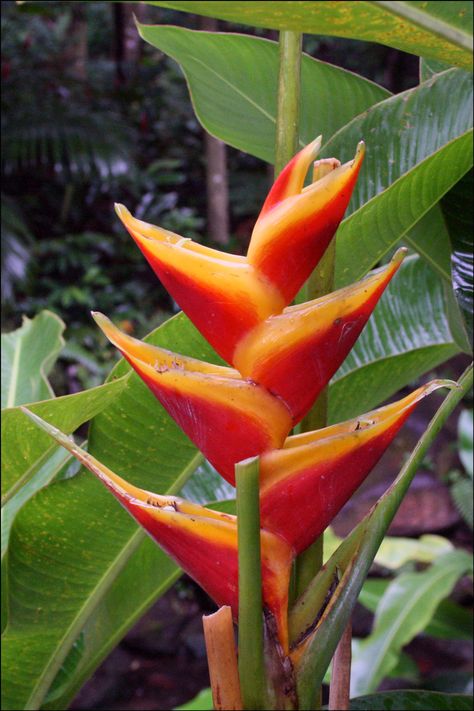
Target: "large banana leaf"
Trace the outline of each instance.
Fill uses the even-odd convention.
[[[100,614],[106,594],[113,610],[114,595],[123,596],[123,588],[113,588],[121,572],[127,571],[126,589],[136,616],[171,582],[177,570],[156,547],[145,543],[145,535],[102,486],[84,471],[74,477],[54,484],[42,490],[21,508],[12,527],[8,566],[10,581],[8,622],[4,635],[4,652],[2,656],[4,708],[39,708],[71,648],[78,654],[81,648],[81,633],[89,622],[101,620],[105,626],[110,618]],[[142,487],[162,492],[177,492],[202,458],[140,380],[124,363],[120,362],[111,375],[111,380],[125,374],[126,386],[115,400],[92,421],[88,449],[110,467]],[[215,354],[186,319],[181,315],[165,323],[150,336],[152,342],[198,357],[216,361]],[[120,629],[120,619],[113,618],[122,633],[130,623],[127,617]],[[134,567],[126,569],[130,556],[138,551]],[[95,627],[91,634],[101,634]]]
[[[198,32],[178,27],[139,25],[140,34],[148,42],[176,60],[184,71],[197,117],[207,131],[235,147],[272,163],[274,159],[278,72],[278,46],[274,42],[242,35]],[[389,92],[377,85],[352,73],[303,55],[302,60],[301,93],[300,144],[305,145],[321,134],[327,139],[354,117],[388,96]]]
[[[349,207],[349,215],[341,224],[337,238],[336,280],[338,285],[347,284],[361,276],[387,254],[404,236],[462,177],[472,166],[472,78],[465,71],[453,69],[437,75],[415,88],[389,98],[374,106],[339,131],[322,149],[322,155],[349,158],[345,153],[363,136],[367,143],[367,155]]]
[[[329,420],[333,422],[351,418],[371,409],[417,378],[453,356],[459,349],[451,335],[445,310],[443,285],[441,280],[419,256],[406,259],[377,306],[373,314],[354,347],[334,377],[330,389]]]
[[[175,2],[151,2],[151,4],[218,18],[230,21],[283,30],[293,30],[309,33],[338,36],[376,42],[395,47],[404,51],[448,62],[453,65],[469,68],[472,64],[472,2],[348,2],[344,1],[332,2],[295,2],[282,0],[270,3],[261,1],[247,2],[220,1],[206,2],[179,1]]]
[[[25,317],[20,328],[10,333],[1,334],[1,371],[2,381],[1,408],[12,407],[34,401],[47,399],[54,396],[52,389],[47,377],[65,343],[62,334],[65,328],[63,321],[54,313],[47,311],[43,311],[32,319]]]

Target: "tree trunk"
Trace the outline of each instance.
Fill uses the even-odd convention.
[[[207,227],[209,236],[213,242],[222,245],[228,244],[229,238],[229,203],[227,169],[226,147],[224,143],[209,134],[205,130],[205,154],[207,201]],[[203,16],[200,20],[200,30],[215,31],[219,28],[216,19]]]

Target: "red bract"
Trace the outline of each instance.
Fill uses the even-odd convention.
[[[283,448],[262,454],[260,462],[260,502],[262,526],[281,535],[299,553],[309,546],[325,529],[368,475],[406,420],[420,401],[433,391],[446,385],[446,381],[432,381],[401,400],[343,423],[287,438]]]
[[[383,292],[398,269],[406,250],[401,249],[389,264],[360,282],[315,300],[287,308],[281,314],[270,317],[254,329],[239,345],[234,358],[234,364],[243,376],[263,386],[283,400],[289,408],[295,424],[307,413],[319,394],[347,356],[361,332]]]
[[[277,179],[265,203],[252,234],[248,252],[248,261],[273,284],[277,287],[288,305],[300,288],[313,271],[333,237],[348,205],[358,176],[365,152],[364,144],[360,142],[353,160],[331,171],[303,189],[304,178],[319,146],[316,140],[295,156]]]
[[[242,379],[236,370],[181,356],[151,345],[143,343],[121,332],[102,314],[95,313],[94,318],[105,334],[120,350],[135,370],[169,413],[221,474],[231,483],[235,483],[234,463],[271,449],[281,447],[292,426],[291,416],[285,404],[264,388],[248,380]]]
[[[238,577],[237,520],[235,516],[215,511],[174,496],[161,496],[132,485],[116,474],[53,427],[34,414],[24,408],[24,412],[100,479],[124,507],[164,550],[195,580],[205,589],[218,605],[229,605],[236,620],[238,615]],[[261,541],[263,604],[275,619],[281,644],[286,652],[288,648],[287,614],[289,578],[294,551],[281,537],[271,532],[261,530]]]
[[[296,155],[276,181],[267,198],[253,231],[247,257],[223,254],[136,219],[121,205],[117,212],[164,285],[221,356],[235,367],[223,367],[185,357],[140,341],[121,332],[103,315],[95,312],[94,319],[174,419],[225,479],[235,484],[235,463],[260,455],[261,556],[264,606],[274,616],[283,650],[288,651],[287,612],[291,561],[320,535],[377,462],[419,400],[445,383],[435,380],[399,401],[344,423],[288,438],[290,430],[306,413],[349,352],[401,262],[405,250],[399,250],[390,263],[358,283],[302,305],[287,306],[324,253],[347,207],[365,152],[360,143],[354,160],[342,166],[334,158],[318,163],[313,183],[304,189],[304,178],[320,146],[319,138]],[[28,414],[96,474],[137,521],[220,604],[230,605],[236,618],[238,609],[237,518],[173,497],[159,496],[130,485],[32,413]]]
[[[279,314],[290,302],[319,261],[333,236],[348,204],[364,155],[363,145],[359,144],[355,159],[318,179],[307,188],[303,188],[304,178],[320,145],[320,137],[294,157],[276,181],[264,205],[253,232],[247,257],[232,255],[209,248],[134,218],[123,205],[116,205],[117,214],[168,291],[218,353],[229,363],[234,364],[235,350],[244,336],[272,314]]]

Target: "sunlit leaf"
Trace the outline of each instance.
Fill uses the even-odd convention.
[[[241,23],[276,29],[296,30],[302,32],[352,38],[386,44],[404,51],[444,61],[450,64],[468,68],[472,67],[472,3],[466,2],[441,3],[437,2],[310,2],[277,1],[271,3],[259,1],[250,2],[218,1],[197,3],[192,1],[164,2],[156,1],[151,4]]]

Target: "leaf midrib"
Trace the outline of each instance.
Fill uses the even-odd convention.
[[[369,0],[369,3],[383,10],[383,11],[401,18],[410,24],[422,29],[423,31],[440,38],[452,45],[461,49],[473,52],[473,42],[472,35],[457,27],[448,23],[441,19],[415,7],[401,2],[386,0]]]
[[[11,372],[10,385],[7,399],[6,408],[14,407],[15,401],[16,399],[17,385],[19,378],[19,369],[20,355],[22,347],[22,341],[20,338],[17,349],[15,348]]]

